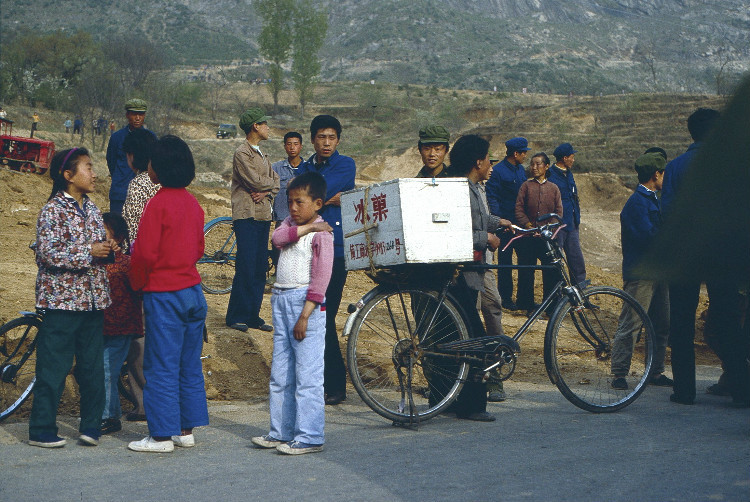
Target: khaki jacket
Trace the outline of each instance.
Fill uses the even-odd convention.
[[[274,196],[279,192],[280,182],[278,174],[272,170],[270,162],[266,156],[253,149],[248,142],[244,141],[237,149],[234,154],[231,190],[232,214],[233,220],[250,218],[263,221],[272,221],[272,204]],[[255,203],[251,196],[251,192],[271,191],[260,203]]]

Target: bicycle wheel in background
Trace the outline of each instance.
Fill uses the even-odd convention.
[[[624,291],[611,287],[602,286],[588,288],[583,291],[584,302],[581,308],[574,307],[567,301],[560,302],[552,316],[546,331],[544,353],[546,369],[550,379],[570,402],[585,410],[596,413],[617,411],[633,402],[647,385],[653,357],[653,327],[647,314],[638,302]],[[633,346],[633,350],[626,378],[628,389],[619,390],[612,387],[613,376],[612,361],[614,340],[621,319],[630,319],[630,325],[620,330],[619,347]]]
[[[36,354],[35,349],[37,334],[42,321],[38,318],[33,316],[26,316],[12,320],[0,327],[0,420],[4,419],[21,407],[31,394],[35,381]]]
[[[204,231],[205,241],[204,255],[197,263],[198,271],[201,277],[201,287],[207,294],[223,294],[231,291],[235,272],[236,250],[236,242],[231,218],[225,217],[216,219],[209,223]]]
[[[364,305],[355,319],[347,345],[347,362],[353,385],[364,402],[380,415],[396,422],[406,423],[413,420],[407,391],[408,369],[412,365],[411,382],[414,411],[420,421],[428,419],[449,406],[457,396],[468,374],[468,363],[431,354],[438,344],[468,339],[468,331],[457,307],[447,299],[438,310],[438,293],[412,289],[403,291],[390,291],[376,295]],[[429,332],[425,332],[431,317],[437,308],[437,315]]]

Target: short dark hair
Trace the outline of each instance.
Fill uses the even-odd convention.
[[[302,135],[298,132],[294,131],[290,131],[285,134],[283,138],[283,143],[286,143],[287,140],[291,138],[295,138],[299,139],[300,143],[302,142]]]
[[[193,157],[189,147],[181,138],[173,135],[165,135],[153,144],[150,149],[150,160],[152,169],[154,170],[159,179],[160,184],[165,187],[176,188],[182,188],[186,187],[191,183],[195,176],[195,165]]]
[[[296,189],[305,189],[313,200],[320,199],[325,200],[327,189],[327,185],[324,177],[319,172],[308,171],[297,176],[292,179],[287,186],[287,193],[288,193]]]
[[[139,128],[131,131],[125,136],[122,147],[123,151],[133,155],[133,168],[140,173],[147,171],[149,158],[148,153],[151,145],[157,141],[155,135],[151,132],[143,128]]]
[[[466,176],[476,165],[477,161],[483,159],[488,155],[490,143],[485,139],[477,135],[465,135],[458,139],[454,145],[450,153],[450,167],[451,173],[461,176]]]
[[[706,108],[699,108],[694,113],[689,116],[687,123],[690,134],[694,142],[696,142],[704,140],[716,122],[720,115],[720,114],[717,110]]]
[[[422,146],[431,145],[444,145],[446,149],[446,153],[450,151],[449,143],[445,142],[433,143],[432,142],[428,143],[423,143],[422,141],[418,141],[418,150],[422,150],[421,149]]]
[[[336,132],[339,140],[341,136],[342,128],[340,121],[336,118],[330,115],[317,115],[312,121],[310,126],[311,140],[313,139],[319,130],[329,128],[333,128]]]
[[[540,157],[546,165],[550,165],[550,160],[548,156],[545,152],[540,152],[535,154],[531,157],[532,161],[535,158]]]
[[[67,189],[68,183],[63,174],[66,170],[76,174],[78,161],[83,156],[90,156],[89,152],[86,148],[80,147],[74,147],[74,148],[63,150],[55,154],[51,161],[49,170],[50,176],[53,181],[53,186],[48,200],[52,199],[59,191]]]
[[[637,171],[637,178],[639,183],[642,184],[648,182],[654,175],[657,171],[657,170],[658,169],[654,168],[648,171]]]
[[[129,246],[128,237],[129,233],[127,224],[123,217],[119,214],[111,212],[107,212],[102,215],[103,222],[111,231],[115,240],[119,243],[128,242],[127,249]]]

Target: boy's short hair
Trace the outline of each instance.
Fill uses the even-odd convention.
[[[128,241],[128,237],[129,233],[127,224],[123,217],[120,214],[111,212],[107,212],[102,215],[103,223],[110,228],[114,238],[117,242]]]
[[[465,135],[458,139],[450,152],[450,172],[459,176],[466,176],[476,165],[476,161],[483,159],[488,155],[490,145],[488,141],[477,135]]]
[[[309,171],[293,178],[287,186],[287,193],[288,193],[296,189],[305,189],[313,200],[320,199],[325,200],[327,189],[327,184],[323,176],[316,172]]]
[[[192,154],[187,144],[179,137],[172,135],[166,135],[151,145],[150,152],[150,158],[151,166],[157,175],[162,186],[173,188],[182,188],[187,187],[191,183],[195,176],[195,166]]]
[[[339,139],[341,138],[342,127],[340,121],[336,118],[330,115],[317,115],[312,121],[310,126],[311,140],[313,140],[319,130],[329,128],[333,128],[336,132]]]
[[[149,156],[148,158],[150,146],[157,141],[153,133],[143,128],[139,128],[131,131],[125,136],[122,147],[123,151],[133,155],[133,168],[140,173],[147,171]]]
[[[302,142],[302,135],[298,132],[294,131],[290,131],[285,134],[283,139],[283,143],[286,143],[287,140],[291,138],[295,138],[299,139],[300,143]]]
[[[717,110],[706,108],[699,108],[694,113],[689,116],[687,123],[689,132],[694,142],[696,142],[704,140],[721,114]]]

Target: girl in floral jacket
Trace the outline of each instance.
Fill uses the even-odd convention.
[[[110,252],[120,250],[115,241],[107,241],[101,213],[86,194],[93,192],[96,178],[88,151],[82,147],[61,151],[53,158],[50,169],[53,187],[49,200],[38,215],[37,236],[34,246],[38,271],[36,286],[36,308],[47,310],[37,338],[36,382],[29,426],[29,445],[51,448],[65,446],[66,440],[57,435],[56,414],[66,378],[75,357],[76,363],[75,375],[80,391],[80,442],[86,445],[97,445],[100,437],[100,425],[104,405],[103,342],[103,311],[110,303],[105,264]]]

